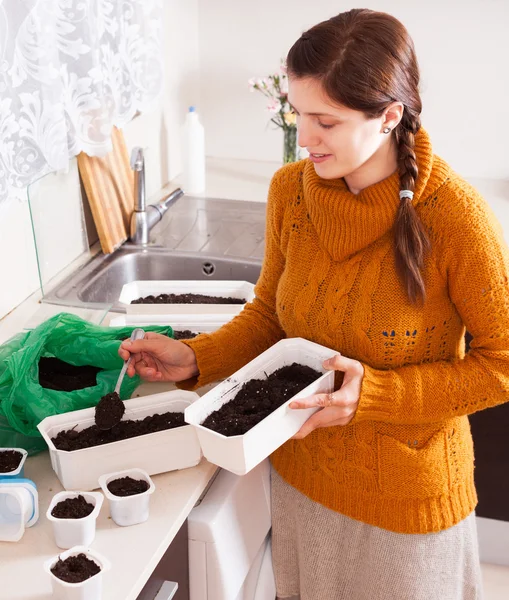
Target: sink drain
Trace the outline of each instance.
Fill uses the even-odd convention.
[[[207,262],[202,264],[202,271],[204,275],[211,276],[215,271],[215,266],[213,263]]]

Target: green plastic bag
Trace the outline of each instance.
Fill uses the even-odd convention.
[[[31,454],[44,450],[46,445],[37,428],[38,423],[48,416],[95,406],[101,397],[114,390],[123,362],[118,353],[120,342],[131,335],[133,327],[106,327],[95,325],[71,314],[61,312],[32,330],[16,335],[0,347],[0,447],[23,447]],[[39,372],[38,365],[40,357],[55,357],[74,366],[90,365],[103,369],[97,375],[97,386],[66,392],[43,388],[39,383]],[[124,400],[130,398],[139,383],[139,377],[130,378],[125,376],[119,396]],[[173,337],[172,327],[146,327],[147,331],[153,331]]]

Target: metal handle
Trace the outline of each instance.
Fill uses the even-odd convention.
[[[132,169],[136,171],[141,171],[144,166],[144,162],[143,149],[140,147],[134,147],[131,153],[130,164]]]

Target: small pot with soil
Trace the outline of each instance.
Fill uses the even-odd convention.
[[[102,575],[111,568],[110,562],[95,551],[83,546],[76,546],[46,561],[44,567],[51,579],[54,597],[63,600],[102,600]]]
[[[59,548],[67,549],[77,545],[88,546],[94,541],[96,529],[96,523],[104,498],[100,492],[93,492],[65,491],[56,494],[52,499],[46,515],[51,522],[56,543]]]
[[[0,448],[0,477],[15,477],[24,478],[24,464],[28,454],[26,450],[21,448]]]
[[[148,519],[150,495],[154,492],[155,486],[149,475],[142,469],[134,468],[128,470],[102,475],[99,479],[99,483],[105,495],[109,501],[111,516],[114,522],[120,526],[128,526],[144,522]]]

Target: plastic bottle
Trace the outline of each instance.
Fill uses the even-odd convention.
[[[202,125],[199,121],[199,117],[194,106],[190,106],[183,127],[183,157],[183,189],[186,194],[198,194],[205,191],[205,154],[204,129]]]

